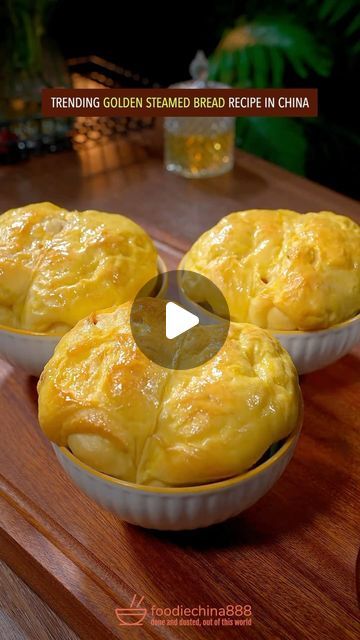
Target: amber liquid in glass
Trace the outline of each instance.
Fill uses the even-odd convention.
[[[165,162],[167,169],[188,177],[202,177],[219,175],[231,169],[233,165],[234,137],[234,129],[232,127],[226,131],[221,132],[195,133],[186,135],[173,132],[165,129]]]

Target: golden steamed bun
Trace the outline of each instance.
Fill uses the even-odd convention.
[[[181,486],[201,484],[231,477],[252,467],[272,444],[284,438],[294,430],[298,422],[300,395],[296,371],[288,354],[268,332],[249,324],[231,325],[227,340],[217,355],[202,366],[186,370],[165,369],[148,360],[135,345],[129,325],[130,303],[120,307],[93,314],[80,322],[62,338],[41,376],[38,386],[39,398],[39,422],[46,435],[58,445],[67,447],[82,461],[95,469],[128,481],[146,485]],[[188,358],[188,353],[204,347],[203,332],[214,330],[210,327],[199,326],[178,338],[175,359]],[[153,312],[156,321],[157,308],[155,300],[147,299],[150,307],[147,317]],[[152,330],[152,341],[157,343]]]
[[[141,227],[124,216],[89,210],[84,212],[68,211],[50,203],[39,203],[8,211],[0,216],[0,324],[33,331],[62,334],[93,310],[120,304],[134,297],[140,288],[157,273],[157,254],[151,239]]]
[[[199,273],[209,278],[220,288],[228,303],[231,319],[240,322],[252,322],[264,328],[283,330],[320,330],[350,318],[360,311],[360,227],[349,218],[329,212],[300,214],[286,210],[250,210],[233,213],[225,217],[198,239],[183,259],[181,268]],[[211,304],[216,311],[216,301],[208,300],[205,293],[190,283],[187,292],[195,302]]]

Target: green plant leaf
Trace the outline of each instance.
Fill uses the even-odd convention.
[[[226,84],[232,84],[233,78],[234,72],[233,74],[234,62],[234,56],[229,52],[225,50],[224,55],[221,56],[219,66],[220,77],[220,81]]]
[[[336,24],[338,22],[348,14],[351,9],[351,6],[349,10],[349,3],[344,2],[340,2],[337,7],[333,11],[329,21],[332,25]]]
[[[236,72],[237,77],[235,82],[235,86],[247,88],[252,86],[251,79],[251,66],[249,54],[248,49],[244,49],[235,51],[234,53]]]
[[[253,86],[259,88],[268,86],[269,72],[269,68],[271,60],[264,46],[257,45],[253,45],[251,52],[251,59],[253,67]]]
[[[271,59],[270,66],[272,74],[272,86],[276,87],[280,87],[283,85],[283,81],[285,64],[284,58],[281,54],[277,48],[273,47],[269,49],[270,61]]]
[[[360,41],[358,41],[352,48],[352,52],[357,55],[358,54],[360,53]]]
[[[213,68],[221,69],[221,77],[214,78],[238,86],[268,86],[272,81],[276,86],[280,86],[283,79],[284,69],[286,62],[291,65],[299,77],[306,78],[310,70],[321,76],[329,76],[332,65],[332,56],[329,48],[319,42],[317,37],[306,26],[296,22],[291,14],[260,17],[250,22],[240,19],[234,28],[225,33],[213,56],[217,63]],[[248,56],[246,70],[243,65],[239,69],[245,50]],[[234,53],[241,52],[240,56]]]
[[[329,17],[338,4],[338,0],[322,0],[324,1],[320,4],[319,11],[319,18],[323,20]]]
[[[302,123],[301,121],[288,118],[270,118],[250,117],[250,118],[237,118],[237,146],[256,155],[260,156],[285,168],[296,173],[303,175],[305,170],[305,162],[307,146]]]
[[[320,19],[329,22],[329,24],[334,25],[344,18],[346,16],[355,10],[358,10],[359,4],[358,0],[324,0],[320,5],[318,14]]]
[[[349,36],[353,35],[358,31],[360,30],[360,12],[350,23],[345,32],[347,36]]]

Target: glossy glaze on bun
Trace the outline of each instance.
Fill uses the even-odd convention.
[[[286,210],[250,210],[232,213],[221,220],[197,240],[182,261],[181,268],[197,272],[211,279],[220,289],[227,300],[232,320],[239,322],[252,322],[261,327],[276,330],[315,330],[324,329],[351,318],[360,311],[360,226],[348,218],[328,211],[302,214]],[[215,301],[203,300],[203,292],[193,287],[187,293],[195,302],[212,304],[216,311]]]
[[[38,203],[8,211],[0,216],[0,324],[37,332],[63,334],[79,320],[94,310],[120,304],[134,297],[140,288],[157,273],[157,254],[151,239],[143,229],[131,220],[121,215],[92,211],[68,211],[50,203]]]
[[[95,469],[128,481],[146,485],[169,486],[189,486],[225,479],[248,470],[257,462],[270,446],[289,435],[298,423],[300,394],[296,370],[288,354],[268,332],[249,324],[231,325],[227,340],[216,356],[200,367],[184,370],[171,370],[160,367],[147,359],[134,343],[129,325],[130,304],[96,313],[81,321],[62,338],[39,380],[39,422],[46,435],[58,445],[69,447],[76,457]],[[179,342],[175,358],[189,357],[188,353],[209,343],[203,340],[203,333],[214,327],[199,326],[176,338]],[[146,317],[157,313],[156,301],[148,299],[149,308]]]

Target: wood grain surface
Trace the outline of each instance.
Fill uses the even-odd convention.
[[[290,639],[356,639],[360,631],[356,590],[356,567],[359,562],[360,424],[359,348],[329,368],[301,378],[305,407],[304,427],[294,458],[278,483],[259,503],[235,519],[208,529],[183,533],[162,533],[144,530],[121,522],[78,491],[60,468],[37,422],[36,380],[0,361],[1,481],[1,557],[83,640],[160,638],[166,640],[211,638]],[[255,207],[289,207],[300,211],[331,209],[360,219],[360,208],[355,202],[240,152],[234,173],[210,180],[188,181],[166,173],[158,156],[144,149],[141,161],[106,173],[97,173],[102,167],[98,157],[93,165],[71,153],[35,159],[24,165],[0,169],[1,210],[39,200],[50,200],[68,207],[118,211],[130,215],[150,229],[170,269],[175,267],[187,246],[205,229],[231,210]],[[145,608],[205,605],[220,608],[233,603],[252,605],[252,626],[199,628],[152,626],[149,612],[142,627],[119,627],[114,608],[129,606],[134,594],[144,597]]]
[[[55,614],[53,610],[28,587],[6,564],[0,561],[0,628],[1,638],[8,640],[79,640],[78,636]]]

